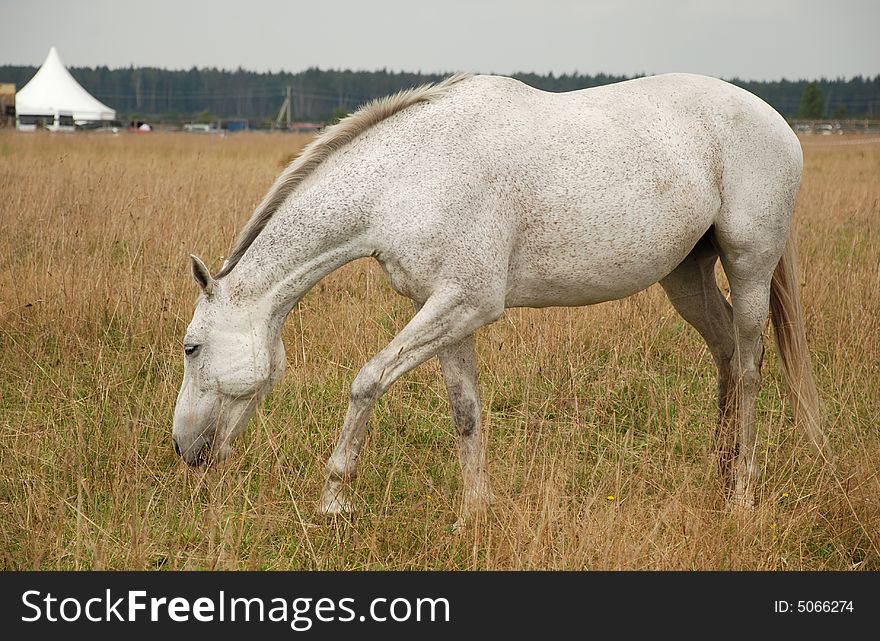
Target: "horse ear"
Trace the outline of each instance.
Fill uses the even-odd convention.
[[[213,292],[215,281],[212,277],[208,269],[201,259],[196,256],[191,254],[190,256],[191,260],[192,275],[206,296],[210,296]]]

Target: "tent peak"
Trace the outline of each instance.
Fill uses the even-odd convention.
[[[64,66],[56,47],[55,46],[51,46],[47,56],[43,64],[45,65],[51,61],[54,64],[59,64],[62,66]]]

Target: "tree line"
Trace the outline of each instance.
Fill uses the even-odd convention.
[[[248,119],[255,124],[273,121],[289,86],[292,90],[293,120],[324,122],[350,111],[370,99],[423,83],[441,80],[446,75],[386,71],[323,70],[312,68],[297,73],[197,68],[186,70],[171,70],[146,67],[111,68],[71,67],[71,73],[84,88],[101,101],[115,109],[120,120],[136,118],[166,121],[181,121],[207,117]],[[797,118],[805,91],[810,84],[811,117],[862,118],[880,118],[880,74],[872,78],[859,76],[848,79],[757,81],[747,81],[735,78],[730,81],[761,97],[788,118]],[[580,74],[544,75],[521,73],[513,75],[528,84],[549,91],[569,91],[627,80],[626,76]],[[4,65],[0,69],[0,82],[11,82],[22,88],[37,71],[37,67]]]

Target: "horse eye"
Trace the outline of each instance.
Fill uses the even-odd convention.
[[[186,356],[191,356],[195,354],[199,349],[202,345],[194,344],[188,344],[184,346],[184,351]]]

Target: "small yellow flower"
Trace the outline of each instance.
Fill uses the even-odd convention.
[[[777,525],[774,521],[770,526],[771,529],[776,529]]]
[[[783,498],[788,498],[790,496],[789,492],[783,492],[782,495]]]
[[[613,501],[615,500],[615,496],[613,495],[609,495],[606,497],[608,501]]]

